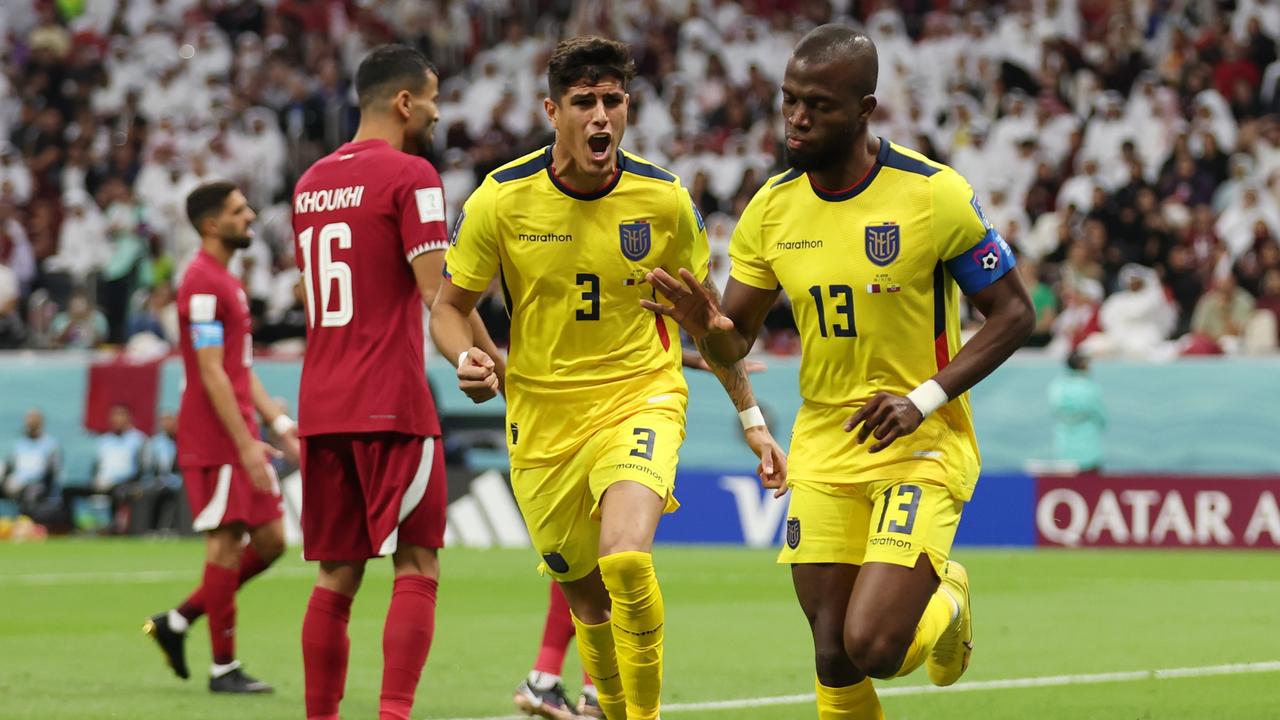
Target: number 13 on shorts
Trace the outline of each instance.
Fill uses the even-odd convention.
[[[935,570],[939,570],[949,555],[963,505],[944,485],[928,481],[895,480],[869,483],[868,494],[873,501],[865,562],[886,562],[910,567],[915,565],[921,554],[927,554]]]

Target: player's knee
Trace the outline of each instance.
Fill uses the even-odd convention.
[[[255,538],[253,544],[254,550],[263,561],[269,564],[275,561],[283,554],[285,547],[285,543],[283,533],[268,533],[260,537]]]
[[[900,669],[910,642],[910,637],[905,642],[889,633],[873,630],[864,631],[855,630],[845,632],[845,650],[848,657],[858,669],[867,675],[876,678],[889,678],[894,676]]]
[[[322,562],[317,582],[317,586],[352,598],[358,591],[362,582],[365,567],[363,563],[334,563]]]
[[[852,663],[845,650],[838,642],[815,644],[815,668],[819,681],[824,685],[830,687],[841,687],[855,681],[858,673],[856,666]]]
[[[396,576],[409,575],[416,575],[438,579],[440,573],[438,555],[435,549],[412,545],[401,545],[392,556],[392,560]]]
[[[600,557],[599,564],[602,579],[611,596],[621,592],[626,592],[647,584],[655,577],[651,553],[636,551],[625,551]]]

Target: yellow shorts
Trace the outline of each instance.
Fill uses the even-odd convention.
[[[552,465],[512,469],[512,486],[535,549],[544,559],[539,569],[564,582],[580,579],[590,573],[598,564],[600,525],[599,503],[606,490],[616,482],[633,481],[650,488],[667,502],[664,512],[669,513],[680,507],[674,496],[675,475],[679,450],[685,435],[684,400],[673,396],[670,400],[650,406],[616,424],[598,429],[573,457]]]
[[[839,484],[816,481],[792,480],[783,547],[778,557],[779,564],[836,563],[861,565],[867,562],[883,562],[914,568],[921,553],[927,554],[933,567],[940,576],[951,549],[964,504],[943,484],[929,480],[892,480]]]

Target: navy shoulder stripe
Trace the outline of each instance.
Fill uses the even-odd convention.
[[[901,153],[891,147],[882,160],[883,164],[887,167],[928,177],[937,173],[941,169]]]
[[[653,165],[637,161],[625,155],[622,156],[622,170],[628,172],[642,176],[660,180],[667,182],[673,182],[677,179],[674,175]]]
[[[499,183],[504,183],[529,177],[547,168],[550,163],[550,152],[545,152],[538,155],[521,164],[498,171],[493,174],[493,178]]]
[[[803,176],[803,172],[797,169],[793,168],[769,186],[770,188],[774,188]]]

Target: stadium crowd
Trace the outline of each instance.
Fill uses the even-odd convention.
[[[545,60],[556,37],[582,33],[606,34],[630,42],[637,62],[626,148],[681,175],[706,218],[713,248],[713,272],[723,285],[733,224],[752,194],[782,163],[778,88],[790,49],[803,31],[841,17],[866,29],[878,45],[881,75],[873,132],[953,166],[973,183],[987,216],[1015,248],[1039,315],[1034,343],[1059,354],[1165,359],[1187,354],[1275,352],[1280,331],[1280,4],[1263,0],[1029,0],[1011,1],[636,0],[632,2],[472,0],[14,0],[0,18],[0,347],[89,347],[126,344],[141,352],[166,352],[177,331],[172,285],[197,242],[183,209],[186,193],[202,181],[226,177],[240,183],[259,212],[258,239],[238,260],[262,344],[297,343],[304,332],[290,228],[290,193],[300,170],[350,136],[357,118],[350,76],[368,47],[394,39],[421,47],[441,68],[441,121],[432,158],[443,175],[451,218],[487,171],[551,139],[542,110]],[[784,300],[767,321],[766,349],[787,354],[799,346]],[[505,337],[500,299],[485,306],[497,339]]]

